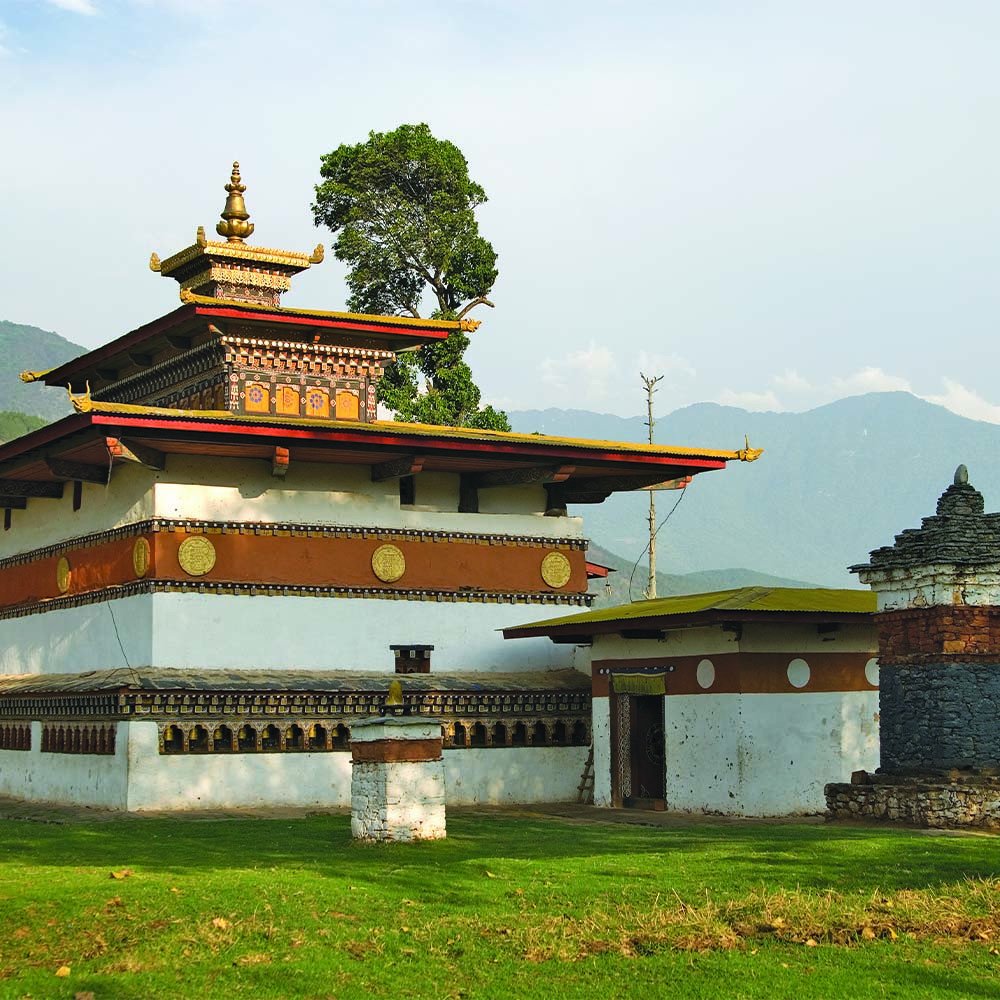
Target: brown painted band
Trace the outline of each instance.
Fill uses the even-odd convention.
[[[397,740],[387,739],[352,743],[352,761],[360,763],[379,763],[422,762],[439,760],[442,756],[442,738],[418,740]]]
[[[542,559],[557,546],[500,546],[445,540],[406,539],[395,544],[406,563],[400,562],[402,575],[395,580],[381,581],[373,569],[373,555],[382,543],[375,537],[296,536],[291,534],[216,534],[178,530],[153,532],[142,536],[148,545],[144,579],[161,583],[218,583],[281,588],[337,588],[470,593],[481,592],[586,595],[587,585],[585,552],[569,548],[561,553],[570,566],[570,577],[561,588],[547,585],[541,574]],[[131,584],[137,577],[134,560],[135,539],[126,536],[2,570],[3,592],[0,607],[9,608]],[[206,539],[215,559],[207,571],[193,577],[181,566],[180,545],[193,537]],[[69,567],[60,590],[59,564]]]
[[[592,694],[594,698],[607,697],[610,692],[610,677],[612,673],[647,668],[664,671],[667,695],[692,694],[708,695],[788,693],[803,694],[878,690],[867,679],[864,667],[874,655],[874,651],[830,653],[808,652],[797,654],[793,652],[771,653],[736,653],[654,658],[631,658],[595,660],[592,665]],[[792,685],[787,676],[787,665],[795,658],[803,658],[808,664],[811,672],[808,683],[800,689]],[[714,668],[714,680],[708,688],[703,688],[697,681],[697,666],[704,660],[710,661]]]

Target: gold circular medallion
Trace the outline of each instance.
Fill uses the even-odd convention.
[[[60,593],[66,593],[70,587],[72,572],[70,564],[67,558],[64,556],[58,560],[56,570],[56,580],[58,589]]]
[[[385,544],[378,547],[372,555],[372,568],[376,577],[383,582],[390,583],[398,581],[404,574],[406,569],[405,558],[401,550],[393,544]]]
[[[214,546],[208,538],[200,535],[196,535],[187,538],[180,544],[177,554],[178,561],[182,569],[191,576],[201,576],[206,574],[214,567],[216,560],[216,551]]]
[[[134,544],[132,556],[133,562],[133,566],[136,577],[143,578],[149,570],[150,562],[150,546],[148,541],[144,538],[138,538]]]
[[[547,585],[555,589],[562,588],[569,581],[571,574],[571,565],[567,557],[560,552],[552,551],[545,555],[541,563],[540,569],[542,578]]]

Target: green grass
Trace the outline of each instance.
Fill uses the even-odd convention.
[[[1000,964],[995,937],[1000,927],[1000,839],[836,826],[701,823],[671,828],[577,824],[526,815],[451,815],[446,842],[367,847],[351,843],[347,816],[322,816],[293,820],[144,820],[56,825],[0,821],[0,997],[157,997],[520,998],[611,997],[1000,997]]]

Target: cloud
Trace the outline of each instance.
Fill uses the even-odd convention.
[[[651,376],[663,375],[665,379],[657,385],[657,392],[664,391],[664,396],[657,396],[657,408],[667,404],[667,398],[676,398],[676,387],[679,382],[692,379],[697,372],[687,359],[673,353],[663,354],[642,350],[632,357],[623,360],[620,352],[591,340],[587,347],[573,351],[561,358],[547,358],[537,366],[548,405],[570,405],[574,407],[603,407],[614,413],[629,415],[644,409],[645,396],[639,373]]]
[[[905,378],[888,374],[878,367],[866,367],[845,378],[833,378],[832,383],[833,391],[839,396],[879,392],[889,392],[896,391],[913,392],[910,382]]]
[[[93,15],[97,14],[97,9],[90,0],[47,0],[51,5],[64,10],[85,15]]]
[[[618,371],[614,352],[608,348],[591,341],[587,348],[572,352],[561,359],[544,359],[540,366],[541,379],[544,386],[553,393],[560,395],[572,393],[575,397],[598,403],[608,398],[611,393],[611,383]]]
[[[781,402],[773,391],[769,390],[758,392],[750,390],[744,391],[737,391],[727,388],[720,393],[716,401],[724,405],[739,407],[751,411],[781,411],[788,409]]]
[[[726,388],[714,397],[716,402],[753,411],[805,411],[845,397],[870,393],[902,391],[934,404],[939,405],[960,416],[975,420],[1000,424],[1000,404],[994,404],[953,378],[942,377],[943,392],[917,392],[908,378],[888,373],[878,367],[868,366],[845,376],[835,376],[822,384],[814,383],[791,368],[770,378],[772,388],[758,390],[735,390]]]
[[[944,386],[944,392],[940,394],[931,394],[921,397],[928,401],[940,405],[961,416],[971,419],[1000,424],[1000,405],[990,403],[973,390],[948,377],[942,379]]]

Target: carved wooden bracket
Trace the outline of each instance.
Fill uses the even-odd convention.
[[[426,460],[423,455],[408,455],[371,466],[371,478],[374,483],[403,477],[420,473]]]
[[[60,499],[63,494],[63,483],[47,481],[13,480],[0,480],[0,498],[45,498]]]
[[[289,449],[284,447],[276,446],[273,453],[272,460],[272,476],[284,479],[289,469],[290,462]]]
[[[53,475],[61,479],[94,483],[106,486],[110,478],[110,466],[101,466],[54,458],[46,458],[45,464]]]

